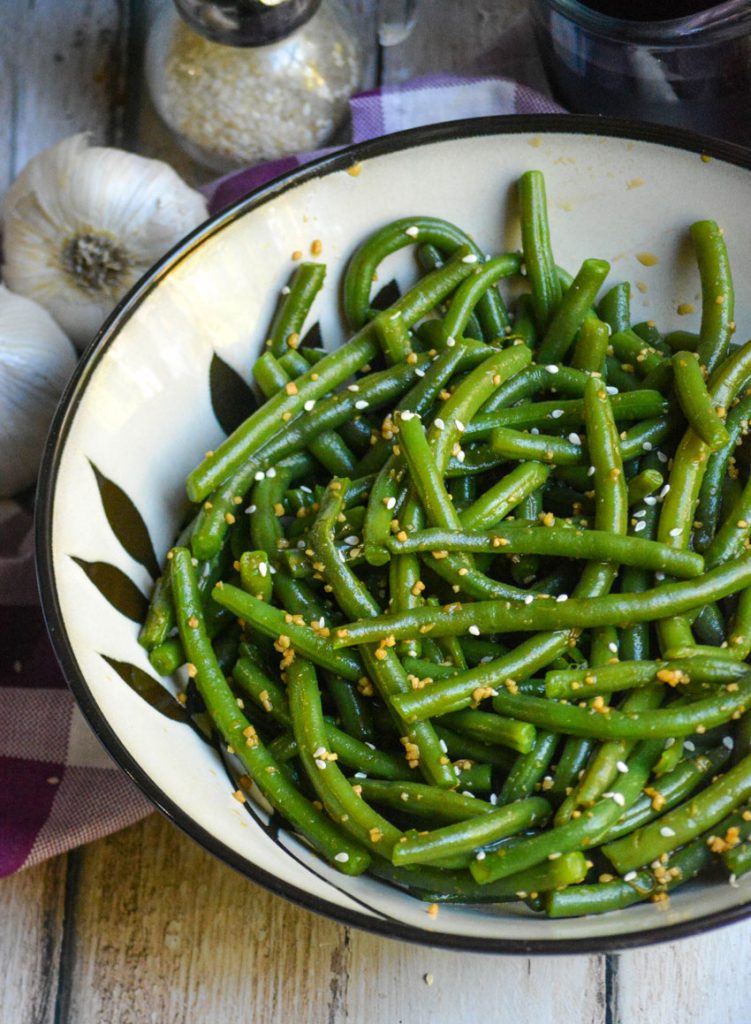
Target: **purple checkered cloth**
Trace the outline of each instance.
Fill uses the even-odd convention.
[[[48,641],[34,583],[34,555],[30,516],[13,502],[0,502],[0,877],[136,822],[152,810],[152,805],[110,759],[84,721],[67,688]],[[352,137],[355,142],[430,123],[497,114],[559,112],[561,108],[527,87],[501,78],[431,76],[357,95],[351,101]],[[221,179],[205,189],[213,213],[272,179],[318,156],[319,152],[246,169]]]

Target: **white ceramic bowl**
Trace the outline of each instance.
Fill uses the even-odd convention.
[[[369,877],[349,879],[331,870],[286,831],[272,827],[263,808],[244,809],[232,796],[233,785],[215,751],[182,722],[161,714],[136,691],[155,676],[137,640],[138,591],[149,593],[152,559],[138,523],[143,520],[160,561],[173,540],[182,509],[184,476],[223,435],[212,407],[209,370],[216,356],[248,380],[278,293],[292,267],[290,254],[320,238],[329,280],[313,311],[329,347],[342,340],[336,287],[352,248],[372,230],[397,217],[426,214],[446,217],[469,231],[488,252],[519,247],[514,185],[522,171],[539,167],[546,175],[555,253],[559,262],[573,271],[587,255],[611,260],[613,278],[633,281],[636,318],[654,318],[663,327],[696,327],[697,317],[677,316],[677,305],[697,301],[699,285],[685,229],[695,219],[712,217],[725,226],[738,292],[738,338],[751,336],[751,155],[737,148],[655,127],[609,123],[595,119],[540,116],[479,120],[421,129],[345,150],[280,179],[208,222],[154,268],[120,305],[82,360],[53,425],[41,475],[38,540],[42,597],[57,655],[85,715],[112,755],[163,812],[210,851],[268,888],[312,909],[381,934],[460,949],[502,952],[566,952],[622,947],[686,934],[748,914],[751,882],[692,884],[672,895],[667,908],[649,903],[600,917],[554,921],[535,916],[522,905],[474,908],[444,906],[436,920],[426,914],[425,905]],[[390,257],[389,267],[404,285],[412,272],[409,256]],[[647,268],[636,257],[648,251],[659,259]],[[356,161],[362,165],[358,177],[346,172]]]

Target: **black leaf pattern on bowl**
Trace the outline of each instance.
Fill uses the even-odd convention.
[[[230,434],[259,406],[252,390],[243,377],[218,355],[214,353],[210,367],[209,380],[211,401],[214,414],[225,433]]]
[[[153,677],[138,667],[130,663],[117,660],[106,655],[99,655],[110,665],[130,688],[153,708],[168,718],[187,724],[191,723],[188,711],[176,699],[169,690],[164,687]]]
[[[95,477],[106,518],[112,531],[126,552],[135,560],[145,567],[154,579],[161,573],[147,526],[134,503],[127,493],[113,481],[103,475],[94,463],[90,462]]]
[[[396,280],[392,279],[380,289],[370,303],[371,308],[378,310],[385,310],[395,303],[401,296],[401,290]]]
[[[89,579],[110,604],[125,616],[140,625],[144,620],[148,607],[148,601],[139,589],[122,570],[106,562],[90,562],[71,555],[76,564],[80,566]]]
[[[298,348],[305,348],[309,347],[318,348],[323,347],[323,342],[320,323],[316,321],[308,330],[303,337],[299,344]]]

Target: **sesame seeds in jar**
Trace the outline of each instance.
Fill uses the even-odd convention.
[[[317,148],[331,137],[346,115],[348,99],[361,83],[362,53],[356,29],[346,8],[337,0],[324,0],[320,7],[313,5],[311,17],[289,35],[265,45],[227,45],[203,37],[168,7],[150,35],[147,57],[147,75],[154,105],[183,148],[196,161],[219,172]]]

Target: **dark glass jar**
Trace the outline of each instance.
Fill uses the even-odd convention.
[[[685,127],[748,145],[751,141],[751,7],[747,0],[730,0],[718,5],[702,6],[694,0],[670,4],[593,0],[591,6],[578,0],[533,0],[532,10],[543,61],[556,97],[571,111],[607,114]],[[660,10],[683,16],[659,19]]]

